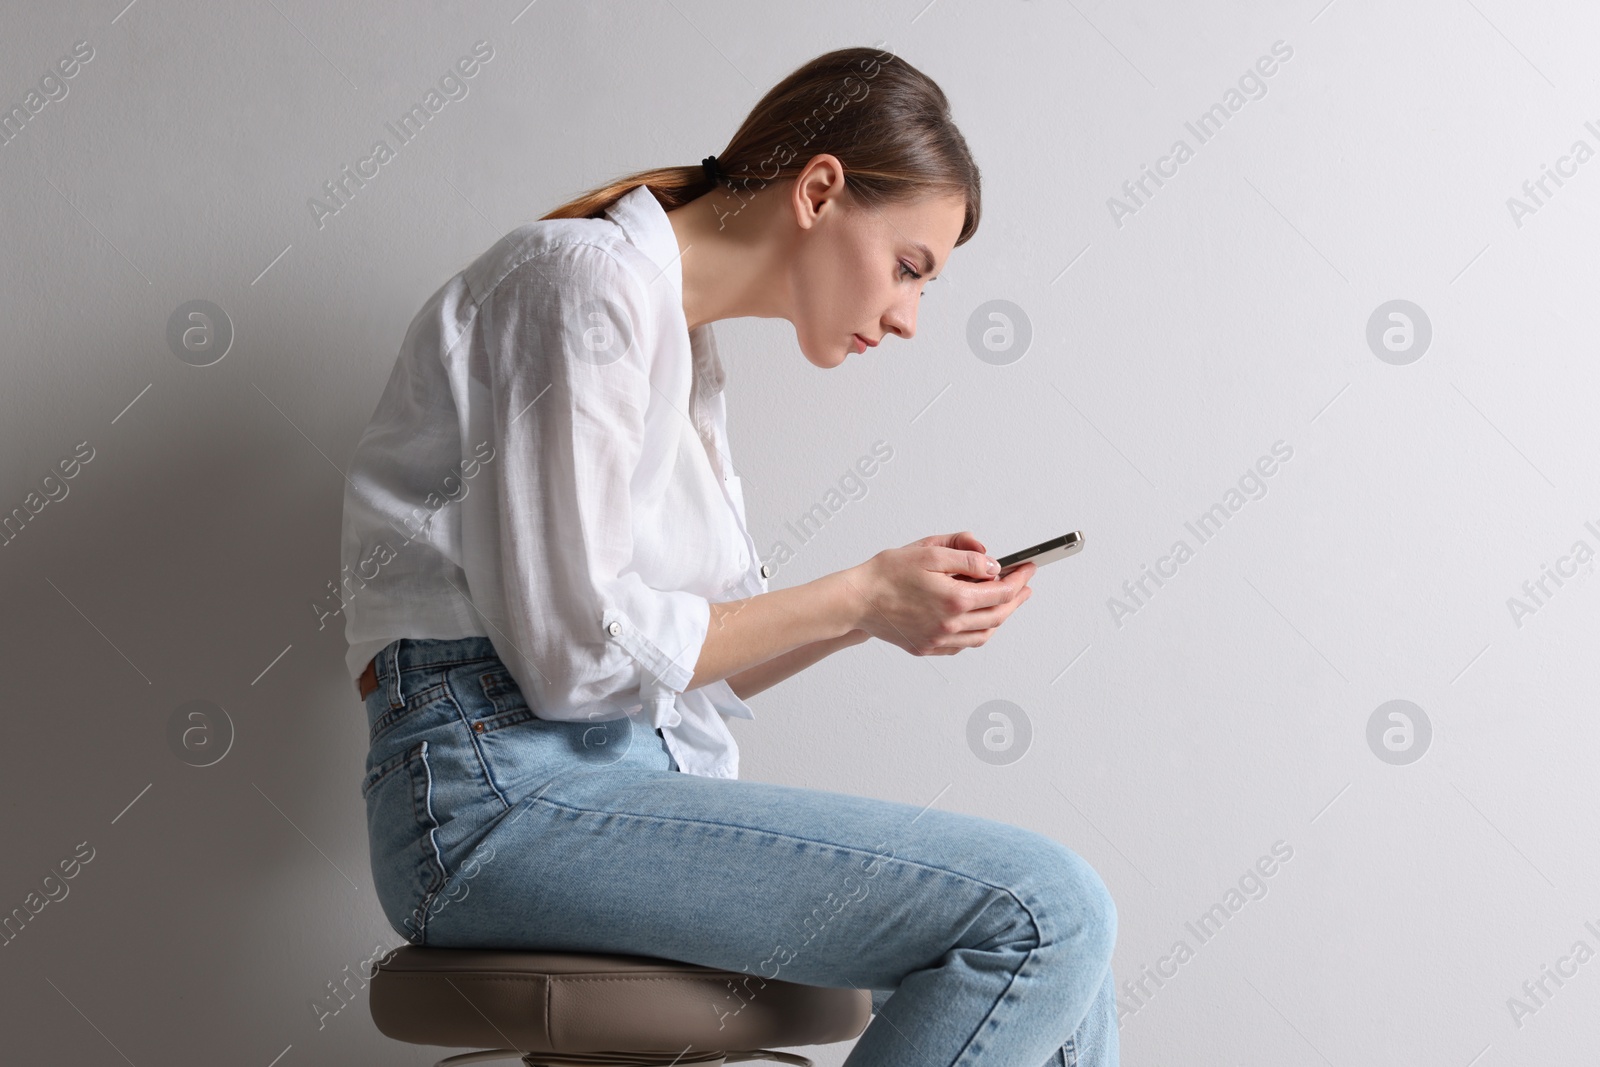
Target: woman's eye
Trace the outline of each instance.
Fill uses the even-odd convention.
[[[900,266],[903,277],[908,276],[915,279],[919,279],[923,276],[903,261],[900,261]]]

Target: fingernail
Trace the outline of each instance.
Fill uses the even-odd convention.
[[[989,573],[996,573],[1000,570],[1000,566],[998,562],[990,558],[987,565],[987,569]]]

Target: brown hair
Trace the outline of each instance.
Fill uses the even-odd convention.
[[[764,95],[717,158],[718,180],[709,179],[702,165],[663,167],[634,173],[583,194],[545,215],[543,219],[594,218],[638,185],[646,185],[664,209],[671,210],[726,184],[738,205],[769,183],[796,177],[815,154],[830,153],[843,162],[845,187],[869,208],[926,197],[963,197],[967,207],[957,247],[975,235],[981,214],[981,177],[964,138],[953,122],[947,97],[933,80],[891,52],[867,47],[847,47],[819,55],[788,75]]]

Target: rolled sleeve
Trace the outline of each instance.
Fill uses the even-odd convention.
[[[496,434],[503,446],[501,462],[491,465],[498,493],[498,569],[476,577],[497,584],[505,615],[497,650],[541,718],[608,719],[638,703],[649,709],[655,726],[672,725],[674,699],[690,682],[710,624],[710,600],[693,592],[652,588],[634,570],[634,517],[630,485],[641,458],[652,388],[645,341],[651,333],[650,306],[641,280],[603,248],[578,243],[538,254],[509,271],[481,303],[479,325]]]
[[[618,606],[606,608],[602,620],[607,634],[621,645],[646,672],[638,690],[641,703],[649,710],[652,727],[676,726],[681,718],[675,707],[676,696],[687,688],[709,629],[709,599],[686,593],[666,594],[667,600],[643,595],[613,602],[635,604],[633,616]]]

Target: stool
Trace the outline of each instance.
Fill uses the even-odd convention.
[[[487,1049],[439,1059],[434,1067],[519,1056],[527,1067],[713,1067],[748,1060],[767,1060],[812,1067],[811,1059],[768,1050],[767,1046],[799,1046],[840,1042],[858,1037],[871,1020],[870,990],[812,986],[644,956],[488,949],[402,946],[376,968],[369,983],[370,1011],[379,1031],[408,1043]]]

